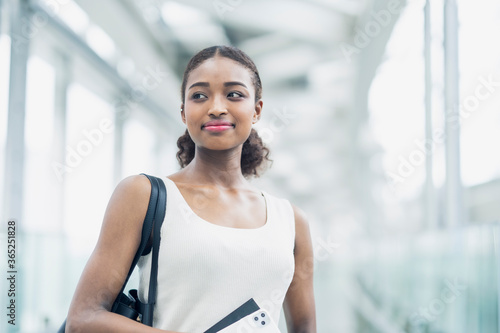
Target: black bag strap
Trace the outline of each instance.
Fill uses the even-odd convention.
[[[165,213],[166,193],[165,185],[162,180],[156,177],[145,174],[142,174],[150,180],[151,184],[151,193],[148,207],[142,229],[141,237],[141,241],[126,278],[112,306],[111,312],[116,312],[116,309],[119,303],[118,300],[122,294],[141,256],[149,253],[146,248],[152,232],[155,219],[158,223],[153,236],[153,243],[157,242],[154,238],[158,237],[158,249],[159,247],[159,236],[161,225],[163,221]],[[155,291],[156,289],[156,283],[157,267],[154,270],[152,265],[150,281],[150,290],[151,288],[151,278],[154,272]],[[155,265],[157,265],[157,260],[158,250],[153,255],[153,260],[155,255],[156,257]],[[157,215],[158,207],[160,207],[161,215]],[[159,193],[163,191],[161,201],[159,198]]]
[[[164,183],[161,178],[151,177],[150,179],[153,184],[155,181],[158,188],[158,203],[156,207],[154,223],[152,258],[148,296],[148,301],[145,305],[142,315],[142,323],[151,327],[153,323],[153,312],[156,301],[157,291],[158,258],[159,252],[159,248],[161,237],[160,232],[162,223],[164,219],[166,208],[166,188]]]
[[[141,308],[143,314],[142,321],[145,325],[152,326],[153,320],[153,312],[156,301],[157,274],[158,270],[158,258],[161,226],[164,219],[166,208],[166,188],[162,179],[141,173],[151,181],[151,193],[147,211],[142,230],[141,237],[141,241],[133,260],[127,276],[118,295],[113,304],[111,311],[116,313],[119,306],[123,306],[119,301],[124,296],[123,292],[130,277],[141,256],[148,254],[151,250],[151,246],[148,246],[152,231],[154,226],[152,264],[150,275],[150,282],[148,296],[148,304],[139,303],[136,293],[134,298],[138,300],[136,306]],[[59,329],[57,333],[65,333],[66,319]],[[126,300],[132,301],[125,295]]]

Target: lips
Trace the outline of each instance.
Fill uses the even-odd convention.
[[[234,126],[231,122],[220,120],[212,120],[202,125],[202,130],[204,130],[216,132],[224,131],[235,127]]]

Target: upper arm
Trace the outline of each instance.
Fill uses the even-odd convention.
[[[107,206],[97,244],[86,265],[78,283],[69,311],[68,320],[85,321],[91,320],[96,311],[104,310],[109,311],[126,278],[131,264],[140,243],[143,221],[145,217],[150,197],[151,185],[148,179],[143,176],[131,176],[121,181],[113,193]]]
[[[295,270],[292,281],[284,300],[284,310],[287,326],[289,332],[316,332],[316,321],[313,285],[314,257],[312,244],[308,222],[304,214],[301,210],[294,206],[295,226],[295,247],[294,251],[295,263]]]

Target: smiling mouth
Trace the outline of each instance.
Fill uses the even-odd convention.
[[[211,125],[203,126],[203,128],[202,129],[207,131],[214,132],[220,132],[228,130],[234,128],[234,125],[222,124],[220,125]]]

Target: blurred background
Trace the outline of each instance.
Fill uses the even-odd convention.
[[[203,48],[218,44],[234,45],[245,51],[257,63],[263,83],[264,115],[256,127],[272,152],[273,166],[255,183],[273,195],[286,197],[308,214],[312,232],[318,332],[375,333],[412,332],[441,333],[500,332],[500,224],[500,42],[500,2],[493,0],[206,0],[107,0],[0,0],[0,164],[2,243],[8,236],[7,221],[16,220],[16,326],[8,324],[5,313],[0,324],[1,332],[54,332],[64,319],[79,276],[97,240],[105,207],[116,184],[125,176],[145,172],[163,177],[178,170],[176,140],[185,131],[179,116],[181,76],[190,57]],[[7,313],[9,282],[4,275],[0,280],[3,312]],[[6,251],[1,264],[8,272]],[[285,333],[283,317],[279,325]]]

